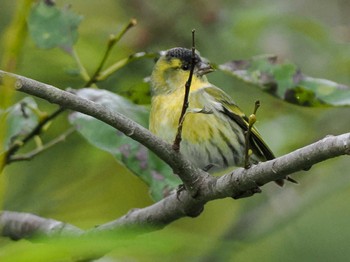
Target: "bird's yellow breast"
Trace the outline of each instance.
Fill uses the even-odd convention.
[[[180,114],[182,110],[184,95],[184,87],[175,90],[173,93],[153,96],[150,117],[150,131],[167,141],[167,142],[172,143],[175,138],[178,126]],[[218,119],[212,115],[199,113],[190,113],[194,110],[200,110],[204,107],[197,97],[192,96],[193,93],[199,89],[204,87],[204,81],[196,80],[192,82],[190,95],[189,96],[189,107],[183,124],[182,139],[192,142],[200,142],[211,138],[213,134],[212,126],[217,124]]]

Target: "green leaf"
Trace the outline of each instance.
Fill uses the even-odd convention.
[[[77,129],[79,133],[93,145],[113,155],[119,162],[123,164],[137,176],[143,180],[146,184],[150,186],[151,195],[154,200],[159,200],[166,196],[172,190],[180,184],[180,180],[173,174],[171,169],[167,165],[141,144],[131,139],[112,127],[90,116],[76,112],[69,115],[69,120]],[[122,114],[145,127],[148,126],[148,117],[149,113],[147,108],[142,106],[133,104],[128,100],[118,95],[105,90],[88,88],[77,90],[77,95],[103,105],[114,111]]]
[[[133,103],[141,105],[146,105],[151,103],[150,84],[144,81],[140,82],[139,82],[132,86],[122,85],[121,86],[116,88],[116,91],[121,95],[131,100]]]
[[[350,106],[350,87],[330,81],[330,80],[314,78],[304,75],[297,66],[289,62],[279,62],[276,56],[268,56],[253,57],[247,60],[238,60],[228,62],[219,66],[220,70],[227,72],[241,80],[258,86],[263,90],[285,101],[302,106],[316,107],[317,106]]]
[[[30,34],[39,48],[48,49],[56,47],[59,47],[71,53],[72,47],[78,38],[77,28],[82,19],[82,16],[75,14],[66,7],[60,9],[53,5],[46,4],[45,1],[41,1],[33,7],[28,19],[28,26]]]
[[[319,79],[306,76],[303,76],[301,80],[298,83],[298,87],[306,89],[319,97],[323,101],[324,101],[328,104],[335,106],[350,106],[350,88],[347,86],[333,82],[333,81],[323,79]]]
[[[35,126],[37,126],[39,120],[38,116],[36,112],[38,111],[38,106],[32,97],[27,97],[22,100],[6,110],[0,112],[1,123],[5,123],[6,130],[5,135],[4,144],[4,148],[7,149],[15,140],[19,140],[31,132]]]

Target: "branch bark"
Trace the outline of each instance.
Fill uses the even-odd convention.
[[[270,161],[260,163],[248,169],[239,168],[218,178],[213,177],[206,173],[194,167],[184,158],[173,150],[171,145],[164,142],[152,134],[146,129],[122,115],[96,103],[79,97],[73,94],[39,82],[20,76],[0,71],[0,80],[4,77],[10,77],[14,79],[16,84],[15,88],[19,91],[42,98],[50,102],[94,117],[114,127],[152,150],[168,164],[173,168],[190,190],[184,190],[170,196],[150,206],[139,209],[134,209],[120,218],[87,231],[86,233],[92,233],[119,230],[125,228],[139,226],[153,230],[161,228],[178,219],[185,216],[196,216],[200,214],[205,204],[210,201],[221,198],[229,197],[238,198],[250,196],[260,191],[260,186],[272,181],[281,179],[290,174],[304,169],[325,160],[342,155],[350,154],[350,133],[337,136],[329,136],[317,142]],[[37,217],[29,214],[4,211],[0,216],[0,225],[1,235],[8,236],[16,239],[30,236],[38,231],[43,234],[51,235],[52,231],[43,229],[51,228],[60,222]],[[75,234],[81,234],[81,231],[70,225],[67,230],[71,228],[75,228]],[[66,232],[65,227],[61,227],[57,234]],[[10,227],[11,223],[15,223],[17,227]],[[28,227],[32,222],[34,226]]]
[[[82,234],[83,230],[69,224],[64,223],[56,220],[43,218],[32,214],[9,211],[3,211],[0,216],[0,223],[1,235],[12,239],[17,240],[25,238],[30,238],[36,235],[43,235],[48,237],[60,235],[61,236],[66,236],[77,235]]]

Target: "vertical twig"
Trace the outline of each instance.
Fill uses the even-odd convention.
[[[256,121],[256,115],[257,111],[260,106],[260,102],[258,99],[255,103],[254,109],[253,113],[249,116],[248,129],[245,134],[245,161],[244,166],[246,169],[250,167],[249,161],[250,155],[250,140],[251,130]]]
[[[180,115],[178,127],[175,139],[173,145],[173,149],[178,152],[179,152],[180,148],[180,144],[182,139],[182,130],[184,118],[189,104],[188,99],[191,85],[195,64],[195,29],[193,29],[192,32],[192,48],[191,63],[191,67],[189,77],[185,85],[185,91],[184,100],[181,113]]]

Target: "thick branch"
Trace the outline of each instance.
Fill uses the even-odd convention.
[[[217,181],[216,190],[222,193],[224,197],[231,193],[233,197],[239,197],[239,191],[249,190],[254,184],[257,186],[261,186],[269,182],[284,178],[286,176],[305,169],[328,159],[344,155],[350,155],[350,133],[346,133],[338,136],[328,136],[321,140],[312,144],[299,149],[270,161],[260,163],[248,169],[239,169],[221,177]],[[237,190],[232,190],[232,187],[237,187]]]
[[[49,237],[58,235],[63,236],[78,235],[83,233],[84,231],[74,226],[56,220],[50,219],[46,219],[32,214],[9,211],[5,211],[0,214],[0,223],[1,235],[12,239],[17,240],[24,238],[28,238],[32,237],[36,235],[43,235]]]

